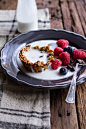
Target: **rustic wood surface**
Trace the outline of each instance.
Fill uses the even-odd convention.
[[[82,84],[77,86],[76,91],[76,100],[74,104],[67,104],[65,101],[66,96],[68,91],[68,88],[65,89],[53,90],[50,92],[51,96],[51,128],[54,129],[86,129],[86,82],[85,82]],[[36,0],[38,9],[43,8],[49,8],[50,16],[51,28],[59,29],[63,29],[75,32],[84,36],[86,36],[86,0]],[[0,9],[5,10],[15,10],[17,5],[17,0],[0,0]]]

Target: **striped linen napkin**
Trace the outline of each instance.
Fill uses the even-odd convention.
[[[26,86],[21,86],[4,75],[0,68],[0,129],[50,129],[50,95],[48,90],[41,89],[37,89]],[[4,44],[14,37],[18,35],[19,34],[17,30],[16,11],[14,10],[6,11],[2,11],[1,9],[0,14],[0,48],[2,48]],[[38,25],[39,29],[49,29],[50,27],[49,17],[49,13],[48,9],[41,9],[39,10],[38,11]]]

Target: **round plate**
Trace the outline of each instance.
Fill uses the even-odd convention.
[[[70,45],[76,47],[80,49],[86,49],[86,38],[78,34],[71,32],[63,30],[47,29],[49,30],[41,30],[33,31],[23,34],[20,35],[14,38],[5,45],[1,52],[1,67],[4,72],[10,77],[14,80],[21,84],[23,84],[37,88],[55,89],[60,88],[64,88],[70,85],[70,84],[72,77],[73,76],[71,76],[64,78],[55,80],[38,79],[31,76],[29,76],[20,70],[17,62],[17,58],[18,54],[21,49],[21,48],[30,43],[32,43],[36,41],[45,40],[51,40],[66,39],[68,40]],[[86,66],[84,66],[82,73],[77,82],[77,85],[80,84],[86,80],[86,71],[85,73]]]

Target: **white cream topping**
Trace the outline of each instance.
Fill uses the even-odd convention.
[[[25,55],[28,60],[33,63],[37,62],[38,61],[42,61],[40,62],[44,61],[44,63],[47,63],[48,59],[47,61],[48,57],[47,59],[48,53],[46,52],[40,53],[42,52],[37,49],[29,49],[29,50],[25,52]]]

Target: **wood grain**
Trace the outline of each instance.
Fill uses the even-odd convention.
[[[73,26],[73,31],[79,34],[84,35],[84,34],[80,20],[76,9],[75,4],[74,2],[70,2],[69,4],[70,12],[71,10],[71,15],[73,23],[73,25],[72,28]]]
[[[76,8],[80,19],[80,20],[84,33],[85,37],[86,35],[86,17],[85,14],[86,16],[86,11],[84,7],[84,4],[82,0],[77,2],[76,0],[75,1]],[[81,12],[81,10],[82,10],[82,11]]]
[[[65,102],[65,99],[68,92],[68,88],[64,89],[61,89],[53,91],[51,91],[51,125],[52,129],[58,129],[56,128],[61,129],[70,129],[71,126],[71,129],[78,129],[78,124],[76,112],[76,108],[75,104],[69,104]]]
[[[62,17],[64,29],[69,31],[70,29],[71,31],[72,18],[71,20],[70,11],[69,10],[67,1],[65,1],[61,2],[63,1],[60,2],[62,14],[63,17]]]
[[[77,86],[77,96],[76,100],[77,98],[76,103],[77,101],[76,105],[77,104],[76,108],[77,106],[77,114],[79,122],[79,125],[80,129],[86,129],[86,82],[82,84]]]
[[[17,0],[0,0],[0,9],[3,10],[15,10],[17,6]]]

